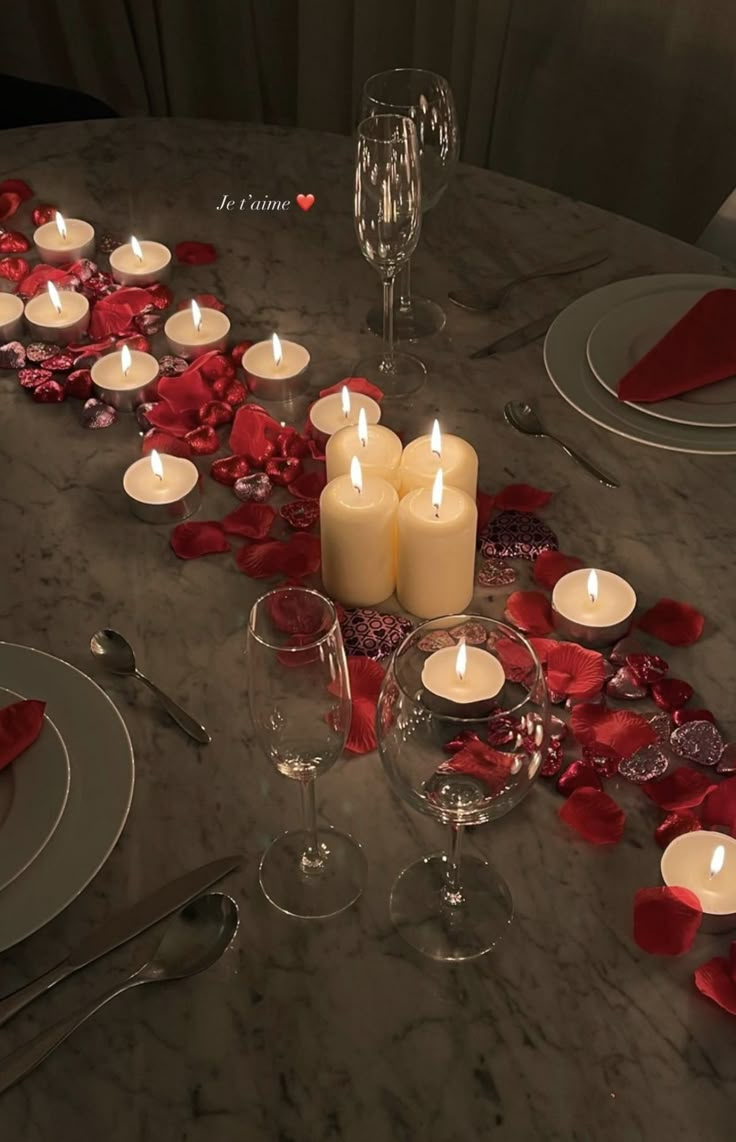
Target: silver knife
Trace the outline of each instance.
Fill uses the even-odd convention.
[[[504,335],[487,345],[470,354],[470,359],[481,359],[495,354],[508,352],[524,346],[532,341],[545,334],[551,323],[562,310],[558,309],[530,322],[516,330]]]
[[[92,933],[58,965],[33,981],[0,1000],[0,1027],[42,994],[72,974],[120,946],[191,901],[227,874],[240,866],[243,858],[238,854],[208,863],[185,874],[111,917]]]

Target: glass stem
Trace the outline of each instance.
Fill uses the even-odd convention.
[[[308,875],[320,874],[324,870],[325,862],[318,840],[315,791],[315,783],[314,778],[300,783],[304,830],[307,837],[307,842],[303,853],[300,859],[300,867],[303,874]]]
[[[399,275],[399,298],[398,307],[400,311],[407,312],[411,310],[411,263],[408,259]]]
[[[464,903],[464,896],[462,891],[460,875],[461,853],[464,825],[451,825],[451,841],[447,861],[445,877],[445,882],[441,891],[443,903],[453,908],[460,908]]]
[[[394,365],[394,319],[393,310],[394,284],[395,278],[393,274],[391,276],[383,279],[383,361],[381,365],[381,371],[392,372]]]

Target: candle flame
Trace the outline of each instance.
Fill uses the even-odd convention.
[[[465,676],[467,665],[467,656],[466,641],[463,637],[459,642],[455,667],[458,680],[462,682]]]
[[[150,462],[153,473],[159,480],[163,480],[164,471],[161,458],[158,452],[154,448],[150,455]]]
[[[350,413],[351,409],[350,393],[346,385],[343,385],[341,392],[341,401],[343,416],[347,419]]]
[[[366,447],[368,439],[368,432],[367,419],[364,407],[361,407],[359,412],[358,425],[358,437],[362,446]]]
[[[66,222],[60,211],[56,211],[55,216],[55,221],[60,237],[65,240],[67,237],[67,229]]]
[[[280,367],[283,357],[282,348],[280,340],[275,331],[272,335],[272,351],[275,365]]]
[[[725,847],[721,844],[715,848],[711,860],[709,874],[709,879],[711,879],[715,876],[722,870],[725,860]]]
[[[196,300],[192,299],[191,306],[192,321],[197,332],[201,332],[202,318],[201,310]]]
[[[442,505],[443,497],[443,473],[442,468],[438,468],[434,481],[432,491],[432,504],[435,510],[435,517],[439,517],[439,512]]]
[[[61,301],[58,290],[52,281],[47,282],[48,295],[57,313],[61,314],[62,308]]]
[[[124,376],[127,376],[129,370],[132,364],[132,356],[129,348],[127,344],[123,344],[121,351],[121,365]]]
[[[431,452],[441,459],[442,449],[442,441],[439,421],[435,418],[432,429],[430,443]]]
[[[143,261],[143,252],[140,244],[138,240],[135,236],[131,236],[130,243],[133,252],[136,258],[141,262]]]
[[[361,465],[357,457],[353,456],[351,461],[350,470],[350,476],[353,487],[358,493],[362,493],[363,487],[363,481]]]
[[[591,570],[588,577],[587,584],[587,590],[591,603],[595,604],[597,601],[599,590],[599,586],[597,573],[595,570]]]

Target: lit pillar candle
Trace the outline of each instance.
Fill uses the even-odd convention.
[[[171,260],[171,252],[168,247],[158,242],[145,240],[140,243],[136,237],[131,237],[130,242],[117,247],[110,255],[110,265],[113,278],[119,283],[125,285],[144,286],[151,283],[163,281],[168,276]]]
[[[41,292],[27,302],[25,308],[25,319],[35,340],[54,342],[64,345],[77,341],[87,329],[89,322],[89,302],[82,294],[69,290],[58,290],[52,281],[48,281],[47,290]]]
[[[35,230],[33,240],[42,261],[51,265],[65,265],[76,261],[81,258],[89,258],[95,251],[95,230],[87,221],[71,218],[66,220],[57,210],[54,221],[43,224]]]
[[[377,401],[368,396],[352,392],[344,385],[339,393],[332,393],[317,400],[309,409],[309,419],[314,435],[326,444],[327,439],[341,429],[357,424],[361,408],[365,413],[367,424],[378,424],[381,418],[381,408]]]
[[[469,443],[454,435],[443,435],[440,430],[439,422],[435,419],[431,434],[420,437],[408,444],[404,450],[401,460],[401,482],[400,493],[402,497],[415,488],[424,487],[431,488],[438,469],[442,468],[445,486],[455,487],[465,492],[475,501],[477,492],[478,472],[478,455]]]
[[[221,350],[225,348],[230,328],[230,322],[227,316],[221,311],[206,307],[200,308],[196,300],[192,300],[190,308],[179,311],[167,319],[164,329],[171,353],[189,359],[193,359],[213,350]]]
[[[495,697],[502,689],[505,682],[505,673],[499,660],[486,649],[474,646],[468,647],[463,638],[457,646],[445,647],[431,654],[425,662],[421,676],[423,686],[438,696],[460,705],[465,705],[485,702]]]
[[[584,568],[567,573],[555,585],[552,596],[552,609],[555,628],[566,637],[589,646],[600,646],[612,644],[628,632],[636,603],[636,595],[630,584],[618,575],[606,571]]]
[[[397,594],[400,603],[408,612],[423,618],[432,618],[447,614],[462,613],[472,599],[474,583],[475,546],[477,522],[477,509],[474,500],[459,488],[443,487],[443,472],[439,469],[432,488],[416,488],[400,501],[397,517]]]
[[[132,351],[125,344],[119,352],[109,353],[98,358],[91,370],[91,377],[97,396],[108,404],[122,411],[131,411],[139,404],[155,397],[155,383],[159,374],[159,362],[150,354],[136,350]]]
[[[0,292],[0,343],[16,340],[21,334],[24,307],[21,299],[13,294]]]
[[[360,411],[357,425],[340,429],[329,438],[326,447],[326,473],[328,482],[350,471],[352,457],[357,455],[364,473],[370,473],[388,481],[398,490],[400,482],[399,468],[403,446],[398,436],[386,427],[378,424],[368,424],[365,409]]]
[[[310,353],[297,342],[281,340],[275,332],[270,339],[255,343],[244,354],[241,362],[249,390],[256,396],[262,399],[277,401],[290,400],[302,393],[306,386],[306,371],[310,361]]]
[[[377,476],[362,473],[359,461],[353,456],[350,474],[337,477],[323,489],[320,499],[321,569],[324,588],[329,596],[348,606],[371,606],[383,601],[393,593],[395,586],[396,513],[398,506],[398,494],[393,486]]]
[[[698,897],[704,914],[700,930],[707,932],[722,932],[736,928],[736,838],[713,831],[699,830],[676,837],[665,850],[661,859],[661,875],[666,886],[687,888]]]
[[[161,455],[154,449],[149,455],[134,462],[124,473],[123,486],[132,512],[144,522],[157,523],[179,522],[191,516],[197,509],[201,500],[198,469],[189,459],[168,455]]]

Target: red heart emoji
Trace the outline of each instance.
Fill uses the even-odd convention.
[[[297,195],[295,200],[298,206],[305,212],[309,211],[314,204],[315,200],[314,194],[310,193],[305,195],[301,193]]]

